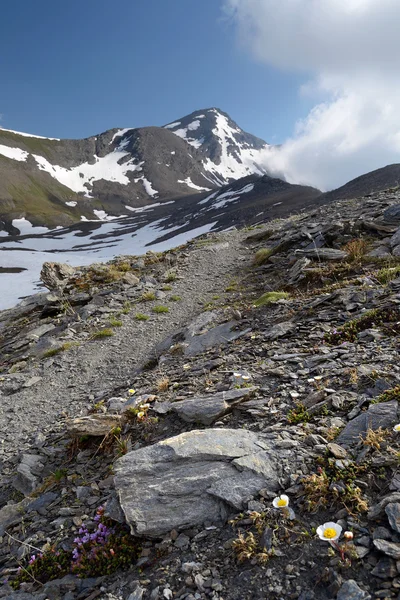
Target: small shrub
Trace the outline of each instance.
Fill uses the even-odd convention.
[[[260,266],[267,262],[270,257],[272,256],[273,252],[272,248],[260,248],[256,253],[253,260],[253,264],[257,266]]]
[[[155,305],[152,310],[155,313],[159,313],[157,314],[163,313],[167,313],[169,312],[169,308],[167,306],[159,305]]]
[[[374,399],[373,398],[372,403],[376,403],[387,402],[393,400],[395,400],[400,401],[400,385],[399,385],[387,390]]]
[[[147,291],[142,294],[140,298],[140,301],[145,302],[152,301],[156,299],[156,295],[154,291]]]
[[[381,447],[381,445],[390,434],[389,430],[383,430],[380,426],[377,430],[373,430],[369,427],[366,433],[365,438],[361,435],[360,436],[364,445],[379,451]]]
[[[286,292],[281,292],[275,291],[277,292],[268,292],[259,297],[254,303],[255,306],[258,307],[271,304],[276,302],[282,299],[286,299],[290,298],[290,294]]]
[[[362,239],[355,239],[348,242],[344,248],[344,251],[348,254],[348,259],[352,262],[360,262],[366,253],[368,249],[368,245],[366,241]]]
[[[110,328],[106,328],[97,331],[92,334],[92,338],[95,339],[103,338],[106,337],[110,337],[114,335],[114,333],[112,329]]]
[[[150,317],[148,315],[141,313],[136,313],[135,315],[135,319],[141,321],[147,321]]]

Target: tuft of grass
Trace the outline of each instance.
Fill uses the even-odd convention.
[[[157,305],[152,308],[152,311],[159,314],[162,313],[167,313],[169,312],[169,308],[163,305]]]
[[[164,392],[168,390],[170,384],[170,380],[169,377],[163,377],[159,379],[158,379],[156,383],[157,391],[160,392]]]
[[[56,355],[64,351],[66,351],[75,346],[79,345],[79,343],[77,342],[65,342],[65,343],[58,347],[47,350],[42,356],[42,358],[48,358]]]
[[[373,430],[369,427],[364,438],[361,434],[360,437],[364,445],[379,451],[381,447],[381,445],[390,434],[389,430],[383,430],[380,426],[377,430]]]
[[[148,315],[141,313],[136,313],[135,315],[135,319],[141,321],[147,321],[150,317]]]
[[[156,295],[154,291],[147,291],[142,294],[139,300],[142,302],[154,301],[156,299]]]
[[[129,311],[130,313],[132,307],[131,303],[127,300],[125,302],[124,300],[123,308],[121,312],[124,314],[129,314]]]
[[[400,276],[400,265],[393,267],[386,267],[382,268],[375,273],[374,277],[383,285],[387,284],[394,279]]]
[[[175,281],[177,278],[177,273],[173,271],[170,271],[166,273],[164,277],[165,282],[168,283]]]
[[[114,333],[112,329],[110,328],[106,328],[94,332],[92,335],[92,339],[98,339],[106,337],[110,337],[114,335]]]
[[[253,260],[253,264],[257,266],[260,266],[267,262],[270,257],[272,256],[273,252],[272,248],[260,248],[256,253]]]
[[[109,320],[110,325],[113,327],[121,327],[123,324],[123,322],[114,317],[111,317]]]
[[[367,242],[363,239],[359,238],[360,239],[355,239],[350,241],[345,245],[344,250],[347,254],[347,259],[353,262],[360,262],[367,252],[368,248]]]
[[[277,302],[278,300],[285,299],[289,299],[291,295],[287,292],[280,292],[276,291],[274,292],[268,292],[259,297],[254,303],[255,307],[259,307]]]
[[[162,289],[164,291],[171,291],[173,289],[171,285],[167,284],[163,286]]]
[[[170,298],[171,301],[176,302],[177,302],[181,301],[181,297],[178,295],[172,295]]]

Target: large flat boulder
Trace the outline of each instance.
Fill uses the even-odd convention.
[[[115,487],[124,513],[133,535],[143,535],[151,537],[161,537],[173,529],[180,530],[207,523],[222,524],[233,510],[242,510],[262,487],[277,491],[282,471],[282,450],[278,453],[257,434],[244,430],[210,429],[204,431],[196,430],[173,437],[148,447],[130,452],[115,462]]]

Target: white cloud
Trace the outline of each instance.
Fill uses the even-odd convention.
[[[240,37],[258,59],[281,69],[303,71],[308,80],[300,92],[326,97],[327,101],[316,105],[309,115],[296,125],[293,135],[281,148],[272,152],[266,159],[270,169],[285,176],[288,181],[311,184],[323,189],[332,189],[363,173],[400,160],[400,81],[397,68],[400,63],[400,47],[397,30],[400,19],[400,0],[278,0],[225,0],[225,8],[237,23]]]

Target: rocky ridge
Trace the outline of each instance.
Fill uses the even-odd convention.
[[[389,191],[354,200],[344,201],[246,230],[207,235],[171,252],[119,258],[106,265],[95,265],[80,270],[46,264],[41,276],[50,290],[0,314],[1,356],[0,407],[1,430],[6,432],[1,448],[0,558],[1,578],[13,581],[32,553],[56,547],[70,553],[83,523],[94,532],[96,509],[105,505],[105,514],[141,540],[140,558],[127,570],[78,578],[67,574],[43,585],[28,579],[16,593],[5,582],[0,598],[70,598],[212,600],[274,599],[333,600],[400,597],[400,482],[398,476],[399,437],[393,428],[399,421],[400,369],[398,364],[400,309],[400,193]],[[352,540],[334,548],[314,535],[318,526],[331,520],[352,533]],[[271,501],[282,492],[290,498],[287,511],[274,510]]]

